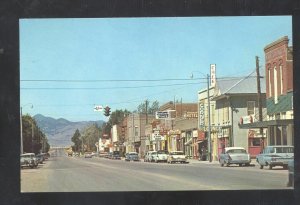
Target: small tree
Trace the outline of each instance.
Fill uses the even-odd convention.
[[[78,129],[77,128],[72,138],[71,139],[74,144],[74,151],[77,151],[75,152],[79,151],[82,144],[81,137],[81,135]]]

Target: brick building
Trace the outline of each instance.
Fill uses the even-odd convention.
[[[290,40],[285,36],[269,44],[264,48],[265,56],[265,65],[266,87],[266,99],[267,119],[261,122],[255,122],[244,125],[240,125],[240,128],[245,128],[249,129],[258,128],[263,128],[267,130],[266,135],[268,139],[260,144],[264,145],[294,145],[294,141],[293,102],[293,51],[292,47],[288,45]]]
[[[268,45],[264,49],[265,54],[266,82],[266,98],[268,120],[273,123],[268,125],[269,138],[268,139],[268,144],[273,145],[294,145],[294,136],[293,112],[293,49],[289,45],[289,40],[287,36],[285,36]]]

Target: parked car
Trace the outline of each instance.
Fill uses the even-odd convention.
[[[144,158],[144,162],[150,162],[151,160],[151,153],[155,151],[147,151],[145,154]]]
[[[21,168],[26,167],[28,167],[33,168],[38,166],[38,162],[37,158],[36,158],[34,153],[25,153],[27,154],[22,154],[20,157],[20,166]]]
[[[111,155],[111,159],[121,159],[120,154],[120,152],[118,151],[113,151]]]
[[[112,152],[108,152],[107,156],[106,157],[106,158],[111,159],[112,157]]]
[[[251,161],[250,154],[242,147],[226,147],[223,153],[221,153],[219,158],[219,162],[222,167],[225,165],[228,166],[232,164],[237,164],[240,166],[244,165],[246,166],[250,166]]]
[[[157,151],[153,151],[149,154],[149,158],[148,162],[154,162],[155,157],[157,153]]]
[[[184,155],[183,151],[174,151],[170,152],[167,158],[167,163],[178,163],[176,162],[183,163],[190,163],[187,161],[187,157]]]
[[[38,161],[39,164],[43,164],[43,163],[45,159],[45,158],[44,154],[40,153],[42,154],[37,154],[36,157]]]
[[[139,157],[137,152],[129,152],[125,154],[125,161],[140,161]]]
[[[84,157],[87,158],[92,158],[92,153],[90,152],[85,152]]]
[[[264,166],[268,166],[270,170],[271,169],[276,166],[281,166],[285,169],[289,168],[288,167],[288,164],[289,162],[294,160],[294,148],[293,146],[281,145],[278,145],[274,146],[266,146],[262,153],[256,156],[256,160],[259,165],[260,165],[260,169],[263,169]]]
[[[288,181],[287,186],[289,187],[293,187],[294,185],[294,160],[292,160],[288,162]]]
[[[108,153],[106,152],[100,152],[99,155],[99,157],[102,157],[107,158],[108,157]]]
[[[160,150],[156,152],[157,153],[153,155],[154,162],[158,163],[159,162],[167,162],[168,154],[169,154],[168,151],[162,150]]]

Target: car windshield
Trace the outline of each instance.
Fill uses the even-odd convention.
[[[246,150],[242,149],[230,149],[232,150],[228,150],[227,153],[232,153],[230,154],[236,153],[234,154],[242,153],[246,153]]]
[[[119,151],[114,151],[113,154],[118,155],[119,153]]]
[[[157,152],[159,154],[168,154],[168,151],[162,150]]]
[[[294,148],[292,147],[277,147],[275,148],[276,152],[277,153],[294,153]]]
[[[183,152],[172,152],[174,153],[169,153],[172,155],[183,155]]]
[[[137,153],[130,153],[129,155],[133,156],[137,155]]]

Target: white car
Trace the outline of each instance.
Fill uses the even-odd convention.
[[[153,155],[154,162],[158,163],[159,162],[167,162],[168,155],[168,151],[162,150],[160,150],[156,152],[157,153]]]
[[[38,161],[35,155],[35,153],[27,153],[25,154],[21,154],[20,159],[20,164],[21,168],[25,167],[36,168],[38,165]]]
[[[157,153],[157,151],[154,151],[150,153],[149,156],[148,162],[154,162],[155,157]]]
[[[151,154],[152,153],[156,151],[149,151],[147,152],[146,153],[144,157],[144,162],[151,162],[152,159]]]
[[[221,153],[219,158],[219,162],[222,167],[225,165],[225,166],[229,166],[231,164],[237,164],[240,166],[244,165],[249,166],[250,166],[251,161],[250,154],[242,147],[226,147],[223,153]]]
[[[170,152],[167,158],[167,163],[178,163],[176,162],[183,163],[190,163],[187,161],[187,157],[185,156],[183,151],[174,151]]]

